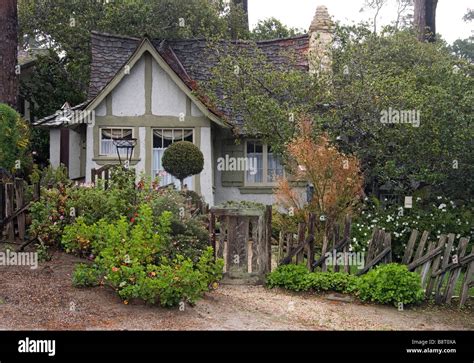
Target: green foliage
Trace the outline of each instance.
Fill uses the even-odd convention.
[[[357,296],[362,300],[367,300],[377,302],[384,304],[395,304],[402,303],[405,305],[421,302],[424,298],[424,292],[421,286],[421,277],[416,273],[408,271],[406,265],[391,264],[378,266],[367,273],[360,278],[357,283]]]
[[[270,273],[267,277],[267,286],[271,288],[276,287],[282,287],[290,290],[299,291],[305,291],[311,288],[311,280],[309,277],[310,273],[308,271],[306,266],[302,265],[289,264],[280,266],[274,271]]]
[[[267,276],[267,286],[271,288],[276,287],[281,287],[295,291],[305,291],[309,290],[320,291],[325,291],[350,292],[354,291],[356,284],[356,276],[338,272],[314,272],[310,273],[305,265],[300,265],[290,264],[280,266],[268,275]]]
[[[473,198],[473,155],[470,151],[474,130],[470,125],[473,100],[473,65],[455,56],[443,42],[421,43],[409,30],[397,31],[393,30],[375,34],[366,26],[337,27],[333,52],[332,72],[322,72],[311,74],[297,66],[296,56],[288,51],[286,67],[268,63],[267,57],[256,46],[238,54],[232,54],[222,45],[215,45],[219,55],[219,63],[213,70],[213,79],[205,84],[210,98],[217,104],[232,110],[231,119],[245,118],[244,133],[258,135],[286,160],[285,146],[295,135],[295,121],[304,116],[313,120],[315,136],[326,131],[346,155],[355,154],[361,163],[365,177],[365,188],[368,194],[377,191],[379,187],[388,182],[392,183],[395,191],[409,195],[426,185],[432,186],[434,192],[448,197],[467,201]],[[382,124],[381,113],[390,109],[404,111],[413,110],[420,111],[420,126],[415,128],[412,124]],[[234,73],[235,66],[239,66],[239,74]]]
[[[356,287],[357,276],[345,273],[339,272],[312,272],[308,277],[310,286],[313,290],[318,291],[333,291],[345,293],[353,292]]]
[[[406,305],[421,302],[424,298],[424,293],[421,284],[421,277],[416,273],[408,271],[405,265],[391,264],[378,266],[360,277],[340,272],[309,272],[306,266],[290,264],[280,266],[268,275],[266,285],[271,288],[276,287],[282,287],[289,290],[296,291],[334,291],[344,293],[350,293],[354,294],[364,301],[371,301],[386,304],[395,304],[402,303]]]
[[[242,24],[243,13],[233,5],[228,5],[222,0],[215,1],[201,0],[153,0],[90,1],[74,0],[67,1],[47,0],[18,0],[19,36],[31,46],[46,47],[57,54],[64,53],[65,57],[59,59],[51,55],[46,59],[40,61],[41,66],[38,74],[33,76],[32,83],[24,88],[24,92],[32,95],[38,92],[47,98],[41,104],[41,114],[52,108],[56,109],[61,105],[56,103],[67,100],[73,103],[78,97],[83,99],[88,86],[91,54],[90,34],[93,30],[139,37],[145,34],[153,38],[164,39],[176,39],[217,36],[227,38],[234,36],[246,38],[247,34]],[[36,87],[36,83],[45,80],[46,87],[52,91],[47,94]],[[51,79],[45,79],[48,65]],[[179,19],[184,19],[184,26],[180,26]]]
[[[181,141],[172,144],[165,151],[162,158],[162,164],[164,169],[182,182],[186,177],[198,174],[203,170],[204,164],[204,158],[202,153],[197,146],[190,142],[186,141]]]
[[[75,268],[72,278],[74,286],[79,287],[91,287],[98,286],[102,274],[101,273],[100,269],[96,268],[98,267],[84,264],[78,264]]]
[[[270,40],[275,39],[292,37],[297,35],[301,35],[305,32],[300,29],[286,27],[282,22],[275,18],[271,17],[264,20],[259,20],[255,27],[251,33],[251,38],[255,40]]]
[[[6,169],[10,172],[17,172],[24,171],[31,167],[32,162],[31,157],[28,152],[29,140],[29,129],[26,123],[14,109],[5,104],[0,104],[0,166]]]

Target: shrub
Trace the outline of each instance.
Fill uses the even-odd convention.
[[[408,271],[406,265],[391,264],[378,266],[361,277],[340,272],[314,272],[310,273],[304,265],[297,265],[292,264],[280,266],[274,271],[267,275],[267,286],[271,288],[276,287],[281,287],[295,291],[305,291],[309,290],[320,291],[333,291],[345,293],[355,293],[362,301],[372,301],[384,304],[392,303],[396,305],[400,302],[404,304],[410,304],[422,301],[424,297],[424,293],[421,287],[420,276],[416,273]]]
[[[84,264],[80,264],[76,266],[76,267],[73,273],[73,285],[77,287],[91,287],[99,285],[100,279],[102,274],[100,270],[97,266],[91,266]]]
[[[208,248],[195,264],[189,259],[179,256],[174,261],[163,257],[158,264],[137,263],[133,258],[130,262],[109,268],[103,259],[100,263],[100,267],[106,267],[105,281],[116,290],[121,298],[125,300],[137,298],[152,304],[159,303],[163,306],[174,306],[182,302],[188,302],[192,304],[215,282],[222,277],[223,260],[213,261],[213,248]]]
[[[357,286],[357,294],[360,299],[364,301],[368,300],[385,304],[396,304],[400,303],[407,304],[416,303],[422,301],[424,297],[424,293],[421,284],[421,278],[416,272],[409,272],[406,266],[393,263],[392,264],[382,265],[376,267],[358,279]]]
[[[289,264],[280,266],[274,271],[267,276],[267,286],[271,288],[276,287],[282,287],[290,290],[299,291],[307,291],[310,287],[310,280],[308,277],[309,273],[305,265],[301,265]]]
[[[310,288],[316,291],[327,291],[329,290],[339,292],[348,293],[354,291],[356,284],[357,277],[346,273],[338,272],[314,272],[309,274],[307,278],[309,281]]]
[[[114,288],[122,299],[138,298],[151,303],[159,303],[164,306],[173,306],[182,301],[194,303],[210,285],[221,277],[223,264],[222,260],[214,261],[212,248],[202,248],[202,252],[194,255],[194,260],[179,254],[171,243],[170,235],[172,214],[168,211],[163,212],[156,220],[149,204],[142,204],[132,223],[123,216],[116,222],[110,223],[104,219],[91,225],[87,225],[84,218],[79,217],[74,224],[65,228],[62,242],[67,251],[83,254],[92,253],[96,264],[94,273],[81,266],[73,277],[85,286],[95,284],[103,273],[105,283]]]
[[[197,146],[190,142],[186,141],[180,141],[173,144],[166,149],[163,155],[162,162],[163,168],[172,175],[179,179],[181,183],[181,189],[183,189],[183,179],[192,175],[198,174],[203,170],[204,164],[204,158],[202,153]]]
[[[15,110],[7,105],[0,103],[0,166],[11,172],[15,169],[23,169],[31,167],[32,161],[31,156],[27,153],[29,142],[29,129],[27,124]],[[20,164],[17,163],[18,160]]]

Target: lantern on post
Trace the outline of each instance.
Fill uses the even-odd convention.
[[[117,152],[120,164],[125,166],[127,169],[133,156],[133,151],[136,145],[137,139],[135,138],[118,138],[113,140],[113,144],[115,145]],[[124,160],[121,160],[123,156]],[[120,152],[123,150],[125,152]]]

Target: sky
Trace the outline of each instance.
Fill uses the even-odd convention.
[[[370,20],[372,14],[370,9],[362,13],[359,11],[363,6],[365,0],[249,0],[249,17],[250,27],[253,28],[258,21],[271,17],[275,17],[290,27],[302,28],[307,31],[315,13],[316,7],[320,5],[325,5],[328,9],[329,14],[336,20],[344,24],[358,23],[359,21]],[[474,21],[470,23],[464,22],[462,19],[468,8],[474,8],[474,0],[439,0],[437,8],[436,19],[437,33],[440,33],[446,41],[450,43],[459,38],[466,38],[474,34]],[[382,11],[379,17],[378,24],[383,25],[388,24],[395,20],[396,0],[388,0],[388,4]]]

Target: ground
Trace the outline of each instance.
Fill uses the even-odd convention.
[[[169,309],[132,302],[126,306],[108,287],[86,288],[74,288],[71,283],[71,275],[75,264],[81,260],[57,251],[51,261],[40,264],[37,270],[19,266],[0,266],[0,330],[7,330],[54,330],[210,330],[404,330],[474,330],[474,311],[472,307],[459,311],[455,308],[425,306],[398,311],[395,307],[341,301],[341,296],[290,293],[282,290],[270,290],[260,286],[220,285],[218,289],[210,292],[193,307],[186,305],[183,312],[178,308]]]

